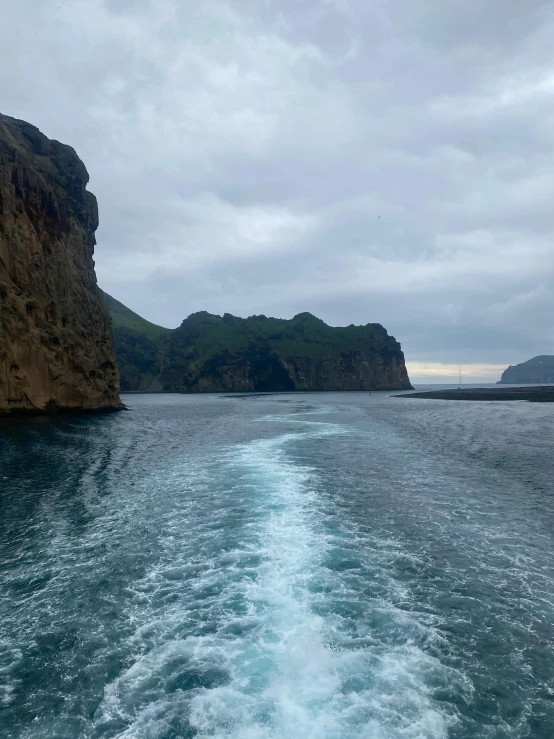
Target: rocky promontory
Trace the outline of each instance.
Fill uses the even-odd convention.
[[[379,323],[362,326],[332,327],[309,313],[302,313],[289,320],[266,317],[262,315],[240,318],[227,314],[220,316],[202,312],[192,314],[176,329],[170,330],[149,323],[106,294],[114,324],[117,357],[120,366],[122,390],[160,391],[193,393],[204,392],[253,392],[310,390],[323,391],[346,390],[402,390],[411,388],[400,345]]]
[[[498,384],[531,384],[554,383],[554,356],[550,355],[539,355],[527,361],[514,366],[510,366],[504,371]]]
[[[110,316],[96,283],[93,258],[98,215],[96,198],[85,189],[89,178],[86,168],[72,148],[46,137],[35,127],[25,122],[0,114],[0,413],[66,410],[104,410],[122,408]]]

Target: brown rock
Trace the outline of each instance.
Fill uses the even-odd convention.
[[[47,138],[33,125],[0,114],[0,412],[120,409],[119,385],[110,316],[97,286],[93,258],[98,215],[96,198],[85,189],[89,178],[85,167],[72,148]]]

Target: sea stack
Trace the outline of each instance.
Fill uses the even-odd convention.
[[[89,178],[84,165],[71,147],[49,139],[29,123],[0,114],[0,413],[76,410],[86,411],[120,409],[119,384],[110,316],[97,285],[93,259],[98,213],[96,198],[85,189]]]

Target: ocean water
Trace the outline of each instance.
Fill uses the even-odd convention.
[[[96,417],[13,421],[0,423],[0,736],[16,739],[175,739],[188,737],[230,739],[490,739],[554,737],[554,406],[549,404],[457,402],[395,399],[382,392],[237,396],[127,395],[132,412]]]

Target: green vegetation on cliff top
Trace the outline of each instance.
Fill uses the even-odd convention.
[[[226,314],[219,316],[202,311],[189,315],[177,329],[166,329],[146,321],[109,295],[104,294],[112,315],[122,390],[162,390],[179,392],[304,389],[364,389],[375,387],[400,389],[410,387],[400,346],[379,323],[364,326],[332,327],[309,313],[300,313],[290,320],[271,318],[262,315],[241,318]]]
[[[162,390],[161,385],[157,379],[160,373],[160,360],[163,356],[166,340],[173,330],[156,325],[144,319],[108,294],[104,292],[103,297],[111,313],[116,348],[116,352],[120,375],[120,386],[122,390]]]
[[[331,352],[371,350],[379,353],[398,349],[398,344],[380,324],[368,324],[364,326],[332,327],[310,313],[301,313],[288,320],[257,315],[244,319],[226,313],[222,317],[203,311],[190,315],[175,332],[171,343],[178,346],[192,362],[204,362],[223,351],[234,353],[246,350],[252,343],[267,342],[279,356],[315,359],[320,358]]]

